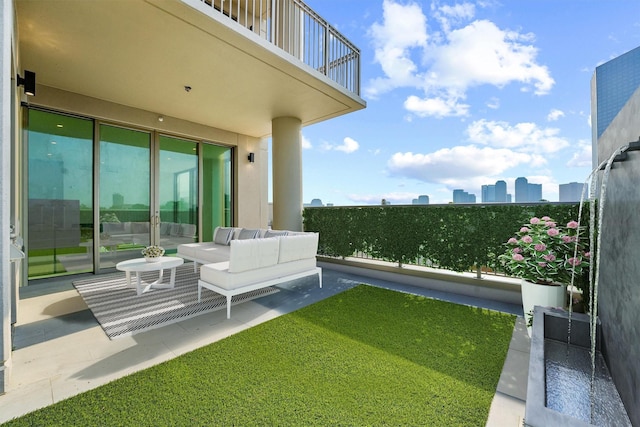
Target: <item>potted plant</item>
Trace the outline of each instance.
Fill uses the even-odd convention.
[[[155,262],[164,255],[165,251],[161,246],[151,245],[141,250],[141,252],[147,262]]]
[[[534,217],[520,228],[515,237],[510,238],[506,244],[507,249],[499,258],[508,274],[521,278],[522,299],[525,316],[530,316],[535,305],[558,307],[565,307],[566,291],[567,285],[572,284],[572,278],[581,280],[584,269],[588,268],[590,255],[580,235],[580,225],[575,221],[570,221],[564,227],[557,225],[556,221],[546,216],[541,218]],[[528,320],[528,331],[531,335],[531,326]]]

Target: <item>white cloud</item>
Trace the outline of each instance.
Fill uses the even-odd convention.
[[[389,0],[384,0],[383,5],[383,24],[375,23],[370,27],[368,34],[372,38],[375,49],[375,61],[380,64],[386,77],[374,79],[366,90],[367,95],[374,98],[380,94],[398,87],[407,86],[413,86],[418,83],[416,77],[417,67],[410,55],[410,48],[426,46],[427,39],[426,24],[426,19],[419,5],[412,3],[402,5]]]
[[[404,103],[405,109],[414,114],[420,117],[433,116],[439,118],[451,116],[464,116],[468,115],[469,105],[458,103],[457,99],[450,98],[446,99],[439,98],[423,99],[413,95],[408,97]]]
[[[521,152],[532,153],[554,153],[569,146],[569,142],[564,138],[558,136],[560,131],[556,128],[540,128],[534,123],[518,123],[513,126],[505,122],[495,121],[490,121],[483,119],[470,123],[467,129],[470,141],[481,144],[495,147],[515,149]]]
[[[426,82],[428,86],[440,86],[449,90],[464,91],[470,87],[489,84],[501,87],[513,82],[520,82],[526,85],[533,85],[536,94],[542,95],[548,93],[554,83],[547,68],[536,63],[537,48],[527,43],[532,41],[532,35],[499,29],[493,22],[486,20],[477,20],[462,28],[451,31],[448,35],[446,44],[430,47],[429,55],[433,62]]]
[[[445,5],[438,7],[432,4],[433,13],[434,17],[438,20],[444,32],[449,32],[452,24],[458,23],[462,21],[472,19],[475,15],[475,5],[470,3],[460,3],[462,4],[449,5]]]
[[[324,140],[321,146],[321,149],[327,151],[341,151],[345,153],[349,154],[358,150],[359,148],[359,143],[353,139],[349,137],[345,137],[341,145],[337,145],[331,144],[325,141]]]
[[[303,135],[302,136],[302,142],[301,144],[303,149],[311,149],[312,147],[311,141]]]
[[[362,204],[381,204],[382,198],[393,204],[411,204],[413,199],[417,198],[419,195],[418,193],[398,192],[390,192],[392,193],[370,194],[351,194],[347,195],[347,198],[355,203]]]
[[[532,34],[502,29],[489,20],[477,20],[469,22],[475,16],[475,6],[469,3],[436,8],[433,15],[440,25],[440,31],[427,32],[427,19],[421,7],[415,3],[403,5],[391,0],[385,0],[383,4],[383,22],[373,24],[368,33],[373,42],[376,62],[381,66],[384,76],[371,80],[365,89],[365,94],[372,98],[399,87],[413,88],[423,92],[421,96],[414,94],[405,100],[405,109],[421,117],[463,116],[468,114],[469,106],[462,103],[469,88],[485,85],[500,87],[513,83],[521,83],[524,90],[531,90],[538,95],[547,94],[555,83],[547,67],[536,62],[538,49],[533,45],[535,38]],[[435,22],[430,26],[437,26]]]
[[[491,99],[487,101],[486,106],[491,109],[498,109],[500,106],[500,99],[495,97],[492,97]]]
[[[592,145],[590,141],[580,140],[577,149],[572,156],[572,157],[567,163],[567,167],[592,167]]]
[[[474,145],[467,146],[456,146],[452,148],[445,148],[429,154],[422,154],[409,152],[401,153],[396,153],[388,160],[387,169],[391,175],[411,178],[426,182],[446,184],[463,180],[467,181],[476,178],[485,180],[489,177],[494,177],[501,174],[506,170],[522,164],[543,164],[547,161],[541,156],[534,154],[521,153],[506,148],[478,147]]]
[[[357,151],[359,148],[359,143],[353,139],[349,137],[345,137],[343,141],[343,144],[339,146],[335,147],[335,150],[340,151],[342,151],[346,153],[351,153]]]
[[[563,111],[556,109],[552,109],[548,115],[547,118],[548,121],[556,121],[560,118],[565,116],[565,114]]]

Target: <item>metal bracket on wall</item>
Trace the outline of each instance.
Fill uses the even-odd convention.
[[[633,141],[628,143],[627,147],[619,154],[614,158],[613,163],[619,162],[627,160],[629,151],[640,151],[640,139],[639,137],[638,141]],[[606,168],[606,164],[603,164],[599,169],[599,170],[603,170]]]

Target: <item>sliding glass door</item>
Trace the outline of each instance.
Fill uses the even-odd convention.
[[[141,130],[30,108],[27,144],[28,225],[26,229],[29,279],[112,269],[119,261],[140,257],[140,250],[151,243],[162,246],[168,255],[174,255],[179,244],[212,240],[215,226],[232,226],[231,192],[232,149],[205,142],[165,135],[152,130]]]
[[[93,121],[85,119],[31,109],[28,114],[28,137],[27,158],[28,188],[26,241],[28,272],[30,278],[87,272],[93,270],[93,264],[87,255],[91,252],[93,229]]]
[[[99,140],[99,211],[100,231],[96,248],[98,250],[97,257],[100,269],[114,267],[117,262],[140,256],[140,250],[149,244],[151,240],[151,169],[151,133],[108,125],[99,125]]]
[[[160,135],[159,140],[158,207],[155,218],[159,218],[156,237],[156,243],[164,248],[167,254],[175,253],[178,245],[184,243],[192,243],[198,240],[199,197],[198,192],[198,146],[196,142]]]

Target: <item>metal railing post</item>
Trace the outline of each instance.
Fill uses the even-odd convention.
[[[327,77],[329,74],[329,57],[330,59],[329,52],[330,30],[328,25],[326,24],[325,23],[324,30],[324,34],[325,36],[323,41],[324,63],[324,73]]]

